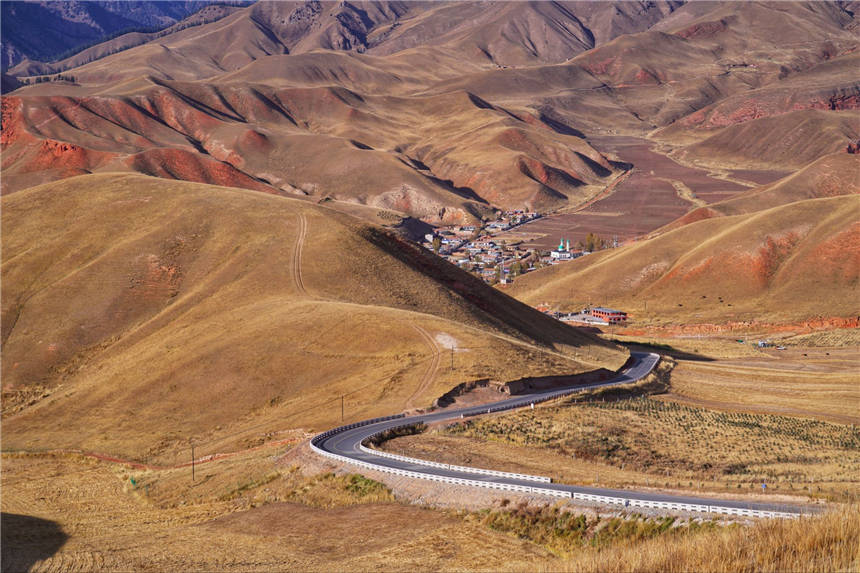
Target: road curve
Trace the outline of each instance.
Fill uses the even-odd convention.
[[[641,379],[653,370],[659,360],[658,354],[631,353],[632,364],[608,381],[569,388],[551,390],[522,395],[485,405],[442,411],[407,417],[400,415],[366,421],[335,428],[314,437],[311,441],[311,448],[321,455],[370,469],[416,478],[517,492],[523,492],[621,505],[632,508],[649,508],[731,514],[756,517],[795,517],[800,514],[818,512],[819,508],[749,502],[701,497],[669,495],[658,493],[555,484],[548,478],[443,464],[375,451],[362,445],[368,438],[393,428],[419,423],[431,423],[530,406],[536,403],[593,389],[628,384]]]

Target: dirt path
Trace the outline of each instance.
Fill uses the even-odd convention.
[[[301,295],[307,295],[301,271],[302,253],[303,247],[307,232],[307,221],[304,213],[300,213],[298,217],[298,236],[295,244],[293,256],[293,276],[296,287],[298,291]]]
[[[693,207],[703,207],[709,204],[705,201],[698,198],[693,190],[688,187],[685,183],[679,180],[664,178],[657,178],[669,183],[673,187],[680,198],[691,203]]]
[[[413,402],[418,396],[429,388],[437,374],[441,360],[441,351],[431,335],[424,329],[418,325],[412,324],[413,328],[420,334],[431,351],[432,355],[431,361],[418,387],[412,395],[408,398],[404,408],[408,409],[414,406]]]

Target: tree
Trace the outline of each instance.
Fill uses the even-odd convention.
[[[520,261],[516,261],[511,265],[510,269],[510,273],[512,277],[515,277],[522,273],[522,265]]]
[[[441,239],[438,235],[434,235],[432,242],[434,253],[438,254],[442,244]]]
[[[592,252],[602,249],[605,245],[605,241],[595,234],[590,232],[586,237],[585,241],[584,246],[587,251]]]

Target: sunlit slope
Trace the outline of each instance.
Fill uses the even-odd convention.
[[[750,214],[712,218],[687,225],[653,238],[525,275],[516,281],[509,292],[520,299],[533,304],[547,302],[573,307],[589,303],[610,305],[629,311],[637,319],[646,318],[653,321],[722,322],[733,320],[798,320],[811,317],[856,316],[860,308],[857,295],[860,276],[860,196],[850,195],[800,201]]]
[[[685,146],[679,155],[683,159],[700,164],[718,167],[739,167],[768,169],[776,165],[785,168],[799,168],[828,154],[844,151],[847,144],[860,138],[860,111],[804,110],[750,120],[715,129],[695,130],[684,128],[677,124],[660,131],[655,137],[661,139],[682,141],[687,137],[704,137],[702,141]]]
[[[544,209],[587,200],[619,172],[582,138],[556,131],[530,111],[510,112],[465,92],[409,97],[390,95],[383,85],[400,79],[368,65],[379,60],[328,53],[284,62],[309,64],[290,87],[255,82],[273,81],[263,63],[213,84],[143,79],[114,96],[92,95],[72,86],[48,96],[34,89],[4,99],[3,188],[4,194],[47,181],[90,172],[134,171],[161,177],[290,194],[332,198],[397,210],[433,223],[466,223],[489,213],[491,203],[495,207]],[[363,92],[319,83],[339,80],[348,85],[361,84]]]
[[[552,320],[439,259],[382,230],[312,204],[254,192],[132,175],[85,175],[3,197],[3,343],[4,447],[84,447],[136,456],[149,449],[155,455],[179,440],[204,436],[212,440],[240,434],[246,428],[326,427],[341,421],[341,395],[350,421],[425,405],[460,382],[483,378],[510,380],[525,376],[620,367],[627,353]]]
[[[693,210],[677,220],[664,227],[664,231],[707,218],[756,212],[802,200],[856,194],[860,194],[860,156],[842,151],[824,156],[801,169],[777,181],[748,190],[726,200]]]

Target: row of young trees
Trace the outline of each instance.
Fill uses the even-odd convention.
[[[39,76],[32,78],[20,78],[19,82],[24,85],[36,84],[49,82],[66,81],[73,83],[75,82],[75,76],[69,75],[58,74],[54,76]]]
[[[614,244],[610,240],[602,238],[599,235],[589,232],[584,241],[582,240],[578,241],[577,246],[581,249],[591,252],[608,248]]]

